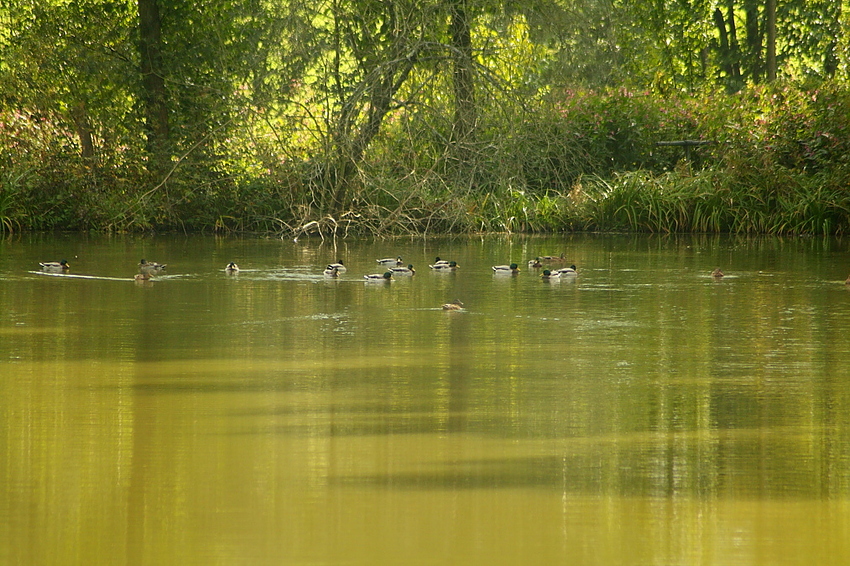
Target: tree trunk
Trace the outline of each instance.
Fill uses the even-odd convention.
[[[766,55],[767,63],[767,79],[770,83],[775,80],[777,75],[776,48],[776,5],[775,0],[766,0],[766,21],[767,51]]]
[[[761,76],[763,68],[762,57],[762,35],[759,24],[759,0],[745,0],[745,13],[746,17],[745,21],[746,39],[750,78],[754,84],[761,82]]]
[[[737,28],[735,18],[735,9],[734,0],[727,0],[727,19],[729,38],[729,51],[731,58],[730,60],[731,64],[733,78],[739,80],[741,75],[740,66],[740,50],[737,35]]]
[[[169,136],[169,124],[167,106],[167,94],[164,78],[162,60],[161,24],[157,0],[138,0],[139,26],[139,44],[140,70],[142,78],[143,98],[145,109],[148,151],[155,156],[160,155],[167,148]]]
[[[824,55],[824,75],[830,79],[834,78],[835,74],[839,67],[839,61],[837,53],[838,47],[838,38],[842,27],[841,23],[842,7],[842,2],[836,2],[833,21],[829,28],[833,31],[832,38],[827,45]]]
[[[387,113],[391,110],[393,98],[407,79],[414,66],[415,58],[413,53],[382,64],[376,68],[364,80],[362,85],[343,106],[348,109],[343,111],[336,136],[337,165],[333,181],[336,186],[331,202],[326,208],[333,213],[339,213],[345,208],[358,166],[371,142],[378,133],[382,122]],[[365,119],[356,132],[353,132],[355,117],[360,102],[359,97],[364,91],[368,93],[369,103]]]
[[[736,91],[741,88],[740,79],[739,54],[734,21],[734,12],[731,1],[726,5],[729,10],[729,19],[725,18],[720,8],[716,8],[713,13],[713,17],[715,25],[718,30],[719,40],[719,56],[721,68],[726,75],[727,89],[730,91]]]
[[[84,103],[80,102],[71,110],[72,119],[75,125],[80,144],[81,152],[81,157],[88,159],[93,158],[95,154],[92,132],[85,105]]]
[[[725,19],[720,9],[716,8],[713,14],[714,24],[718,30],[719,42],[719,56],[721,68],[728,77],[733,76],[733,68],[731,62],[732,56],[730,52],[729,42]]]
[[[466,0],[453,0],[451,7],[451,26],[452,56],[454,68],[453,75],[453,82],[455,102],[455,109],[453,139],[457,145],[461,147],[461,153],[464,153],[463,146],[471,142],[477,118],[474,91],[474,78],[472,54],[472,44],[469,17],[466,8]]]

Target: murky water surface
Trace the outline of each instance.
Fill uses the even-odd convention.
[[[37,236],[0,241],[0,565],[405,564],[747,565],[850,564],[850,302],[850,246],[847,241],[603,236],[520,237],[328,242],[201,237],[107,238]],[[578,277],[547,283],[525,264],[533,256],[562,254],[578,267]],[[401,255],[418,273],[387,283],[366,283],[362,275],[382,271],[374,260]],[[165,272],[146,283],[132,280],[140,258],[168,264]],[[37,262],[64,259],[72,265],[69,273],[43,274]],[[437,256],[460,263],[457,272],[437,273],[427,267]],[[337,281],[322,277],[323,267],[341,258],[348,269]],[[495,276],[491,265],[519,262],[518,276]],[[466,309],[447,313],[440,306],[457,298]],[[241,265],[238,276],[223,272],[229,260]],[[718,281],[707,274],[717,266],[728,274]]]

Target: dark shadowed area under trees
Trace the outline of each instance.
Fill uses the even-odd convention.
[[[838,234],[850,231],[850,0],[819,0],[415,0],[224,0],[193,2],[101,0],[0,0],[0,231],[51,230],[142,231],[166,230],[249,231],[295,234],[408,234],[485,231],[614,231]]]

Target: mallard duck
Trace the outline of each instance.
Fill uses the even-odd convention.
[[[541,258],[538,257],[532,260],[529,260],[528,265],[529,268],[537,268],[542,267],[542,263],[540,261]]]
[[[40,262],[39,264],[43,270],[48,271],[66,271],[70,269],[70,266],[67,261],[64,259],[58,262]]]
[[[151,280],[151,275],[148,273],[139,273],[135,275],[134,276],[134,280],[138,282],[142,282]]]
[[[720,278],[724,277],[724,273],[718,268],[716,268],[711,272],[711,276],[715,278]]]
[[[577,269],[575,265],[571,265],[570,267],[567,267],[559,269],[556,271],[562,276],[573,276],[577,275]]]
[[[335,278],[339,276],[339,269],[334,266],[333,264],[329,264],[324,271],[323,274],[326,277]]]
[[[464,305],[461,301],[456,299],[453,302],[441,305],[443,310],[463,310]]]
[[[143,272],[155,272],[164,270],[166,268],[166,264],[161,264],[154,262],[149,262],[145,259],[141,259],[139,265],[139,269]]]
[[[547,280],[559,279],[561,275],[559,271],[552,271],[548,269],[545,269],[540,276],[542,279]]]
[[[449,261],[445,260],[442,260],[438,255],[435,259],[434,265],[438,265],[449,264]]]
[[[329,264],[328,268],[329,267],[334,267],[339,272],[343,272],[347,271],[346,265],[345,267],[343,263],[343,262],[340,258],[337,263]]]
[[[368,281],[388,281],[392,280],[392,275],[393,275],[391,271],[388,271],[382,274],[372,274],[364,275],[364,278]]]
[[[562,254],[559,256],[542,256],[538,259],[543,261],[546,262],[551,263],[564,262],[565,260],[565,256],[566,255]]]
[[[394,259],[393,258],[389,258],[377,259],[376,262],[382,265],[397,266],[404,266],[401,256],[399,256]]]
[[[234,262],[229,262],[225,268],[225,272],[229,274],[234,274],[239,272],[239,268],[237,264]]]
[[[514,275],[519,273],[520,271],[516,263],[513,263],[509,265],[498,265],[492,267],[494,273],[499,274],[510,274]]]
[[[458,264],[454,261],[444,262],[442,261],[433,265],[428,265],[432,270],[443,271],[453,271],[459,268]]]
[[[414,265],[410,264],[406,267],[394,267],[390,269],[394,274],[411,276],[415,275],[415,271],[413,266]]]

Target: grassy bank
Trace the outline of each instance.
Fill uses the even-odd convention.
[[[0,231],[60,229],[110,231],[183,230],[364,233],[371,234],[490,231],[552,232],[586,230],[666,232],[722,232],[782,234],[839,234],[850,229],[850,92],[843,86],[830,84],[811,89],[788,85],[751,89],[735,95],[665,96],[619,90],[604,92],[553,91],[531,109],[517,110],[509,117],[484,115],[475,141],[458,150],[406,114],[388,122],[359,171],[345,208],[331,213],[322,205],[335,177],[319,150],[297,159],[280,157],[279,147],[251,137],[234,141],[227,152],[186,152],[157,174],[149,173],[144,155],[129,148],[112,148],[86,160],[79,157],[72,133],[59,130],[48,118],[5,112],[0,129]],[[658,141],[699,140],[711,143],[693,148],[689,155],[680,147],[657,146]]]

